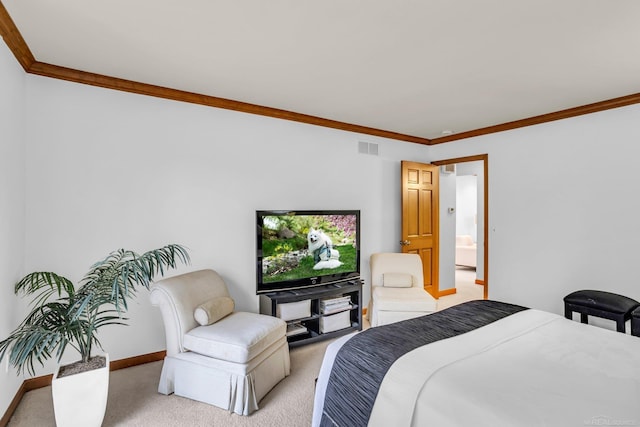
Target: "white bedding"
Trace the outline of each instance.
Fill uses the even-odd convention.
[[[384,377],[369,422],[369,426],[535,426],[640,425],[640,338],[571,321],[557,315],[535,310],[526,310],[465,334],[433,343],[410,352],[397,360]],[[326,386],[335,354],[347,339],[343,338],[328,347],[318,381],[314,405],[313,426],[319,425]]]

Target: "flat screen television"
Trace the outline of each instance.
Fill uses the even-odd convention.
[[[360,211],[356,210],[279,211],[273,210],[261,210],[256,212],[257,232],[256,243],[257,294],[323,285],[359,277],[360,273]]]

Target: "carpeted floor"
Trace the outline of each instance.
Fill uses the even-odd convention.
[[[108,404],[103,426],[168,426],[221,426],[302,427],[311,425],[315,382],[326,347],[331,341],[323,341],[291,350],[291,375],[279,383],[260,403],[260,409],[250,416],[243,417],[215,407],[173,395],[169,396],[158,394],[157,389],[162,362],[156,362],[111,372]],[[50,386],[26,393],[7,427],[40,427],[55,426]],[[469,300],[482,298],[483,287],[475,284],[475,269],[456,269],[456,294],[439,298],[438,310]]]
[[[484,286],[475,283],[476,277],[476,270],[472,268],[456,266],[455,275],[455,280],[456,294],[451,295],[439,298],[437,305],[439,311],[466,301],[483,299],[484,290]]]
[[[173,395],[167,396],[156,393],[162,362],[155,362],[112,372],[110,376],[110,385],[107,409],[103,426],[257,426],[292,427],[309,426],[311,422],[315,381],[320,368],[325,349],[330,340],[296,348],[291,350],[291,375],[279,383],[260,403],[260,409],[250,416],[245,417],[208,405]],[[40,427],[55,426],[50,386],[26,393],[8,425],[10,427]]]

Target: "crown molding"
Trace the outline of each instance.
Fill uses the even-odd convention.
[[[9,48],[13,53],[16,58],[21,65],[27,72],[30,67],[35,61],[34,57],[18,29],[0,0],[0,34]]]
[[[528,118],[431,139],[342,122],[338,121],[249,103],[189,92],[92,73],[40,62],[36,60],[5,7],[0,0],[0,34],[11,51],[27,73],[138,94],[242,112],[341,130],[425,145],[434,145],[544,123],[629,105],[640,103],[640,93],[625,96]]]
[[[398,140],[428,145],[428,139],[327,119],[264,106],[174,89],[107,76],[59,66],[36,61],[28,68],[27,73],[58,79],[100,87],[195,104],[231,110],[314,125]]]
[[[409,142],[428,145],[430,141],[428,139],[354,124],[263,106],[211,96],[194,93],[82,71],[41,62],[36,60],[12,19],[0,0],[0,33],[11,51],[27,73],[37,75],[138,94],[236,111],[292,121],[352,132]]]
[[[624,96],[594,103],[567,109],[519,120],[450,135],[436,138],[430,140],[430,145],[434,145],[464,139],[494,133],[545,123],[549,122],[578,116],[640,103],[640,93]]]
[[[429,145],[428,139],[327,119],[264,106],[174,89],[143,83],[92,73],[35,61],[26,72],[33,74],[105,88],[195,104],[231,110],[320,126],[330,128],[416,143]]]

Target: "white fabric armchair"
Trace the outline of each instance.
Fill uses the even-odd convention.
[[[286,339],[286,323],[279,318],[253,313],[233,311],[234,305],[223,280],[214,270],[201,270],[161,280],[152,285],[150,296],[152,304],[160,309],[164,323],[167,349],[158,389],[161,394],[175,394],[210,404],[243,415],[248,415],[258,409],[258,402],[280,381],[290,373],[289,349]]]
[[[372,327],[417,317],[435,312],[437,308],[437,302],[429,293],[424,290],[423,268],[421,258],[416,254],[392,253],[375,253],[370,256],[371,282],[371,297],[368,309],[368,317]]]

